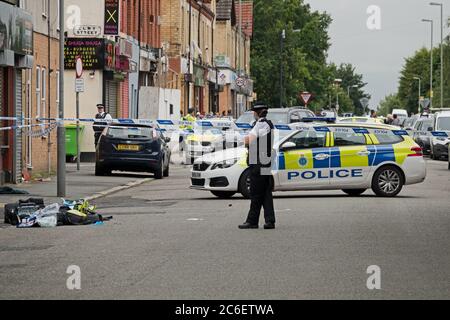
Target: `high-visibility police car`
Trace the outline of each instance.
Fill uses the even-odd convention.
[[[404,186],[423,182],[426,177],[426,166],[421,149],[404,130],[394,130],[398,127],[382,125],[370,125],[334,124],[336,125],[314,125],[293,131],[285,137],[275,142],[273,155],[272,172],[275,191],[316,190],[341,190],[352,196],[360,195],[370,188],[379,196],[390,197],[397,196]],[[249,173],[246,161],[248,151],[244,148],[236,148],[210,154],[196,160],[192,171],[191,188],[210,191],[217,197],[228,198],[239,192],[245,197],[249,197]]]

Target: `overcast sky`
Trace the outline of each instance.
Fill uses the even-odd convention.
[[[386,95],[397,92],[399,73],[404,63],[404,58],[413,55],[415,51],[425,46],[429,49],[430,43],[431,25],[420,21],[424,18],[435,19],[435,28],[434,37],[436,46],[440,41],[440,8],[428,5],[431,0],[305,0],[314,10],[325,11],[332,16],[333,22],[330,28],[330,34],[332,46],[329,52],[329,60],[336,63],[347,62],[352,63],[356,68],[357,72],[363,74],[365,82],[369,82],[366,89],[372,96],[371,106],[375,108]],[[370,5],[377,5],[381,10],[381,30],[369,30],[366,23],[370,16],[366,12]],[[436,0],[444,3],[444,22],[450,15],[450,0]],[[449,30],[444,23],[444,37],[449,34]]]

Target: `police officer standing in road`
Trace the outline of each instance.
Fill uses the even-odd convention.
[[[104,129],[108,124],[110,122],[113,120],[110,114],[106,113],[105,110],[105,106],[102,104],[97,104],[98,112],[95,116],[96,120],[93,127],[95,139],[95,146],[97,146],[99,140],[102,133]]]
[[[245,139],[245,143],[249,150],[248,162],[250,173],[251,208],[245,223],[239,226],[240,229],[257,229],[259,226],[259,220],[262,207],[264,208],[265,224],[263,229],[275,229],[275,223],[276,223],[272,192],[273,190],[273,181],[271,173],[272,155],[272,135],[274,127],[271,121],[266,119],[268,112],[268,106],[262,103],[258,103],[251,109],[254,113],[256,122],[253,128],[249,134]]]

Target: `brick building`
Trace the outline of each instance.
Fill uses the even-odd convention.
[[[58,113],[59,77],[59,14],[57,1],[53,0],[37,1],[25,0],[21,2],[21,7],[33,16],[34,30],[33,34],[34,54],[33,68],[22,72],[22,91],[23,113],[26,118],[56,118]],[[54,126],[45,125],[46,121],[33,120],[30,124],[45,124],[41,127],[35,127],[26,130],[23,139],[22,170],[27,171],[31,175],[48,175],[56,171],[56,159],[57,155],[56,142],[56,130]]]
[[[181,89],[181,108],[184,114],[191,108],[201,113],[207,113],[213,111],[215,93],[209,89],[215,86],[217,79],[213,63],[214,35],[216,0],[199,1],[195,0],[165,0],[162,4],[162,15],[161,38],[166,47],[166,51],[168,62],[167,76],[171,87]]]
[[[23,110],[22,93],[24,89],[22,76],[23,70],[31,70],[33,63],[33,20],[30,14],[19,7],[19,0],[10,0],[6,1],[0,1],[0,117],[22,117],[25,115]],[[19,129],[0,130],[0,184],[7,182],[17,183],[21,181],[23,164],[23,131]],[[22,123],[18,121],[4,120],[0,122],[2,127],[14,126]]]
[[[242,2],[242,9],[236,0],[220,0],[217,5],[216,32],[217,45],[214,49],[215,55],[215,64],[218,70],[219,84],[221,88],[219,96],[219,109],[221,113],[226,113],[231,111],[231,116],[237,117],[247,110],[249,104],[252,100],[253,96],[253,82],[250,76],[250,47],[253,24],[253,1],[248,1]],[[242,10],[242,19],[239,18],[239,14]],[[242,21],[242,27],[240,27],[240,21]]]

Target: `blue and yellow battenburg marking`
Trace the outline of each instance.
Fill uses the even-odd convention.
[[[362,177],[364,167],[376,167],[384,163],[393,163],[402,164],[405,160],[407,156],[405,145],[400,144],[398,145],[375,145],[344,147],[337,147],[321,148],[306,150],[297,150],[285,152],[281,152],[278,156],[274,169],[279,171],[286,170],[288,175],[288,180],[300,177],[306,180],[332,178],[345,178],[350,177],[355,178]],[[324,172],[323,169],[333,169],[329,172]],[[317,172],[311,171],[317,169]]]

